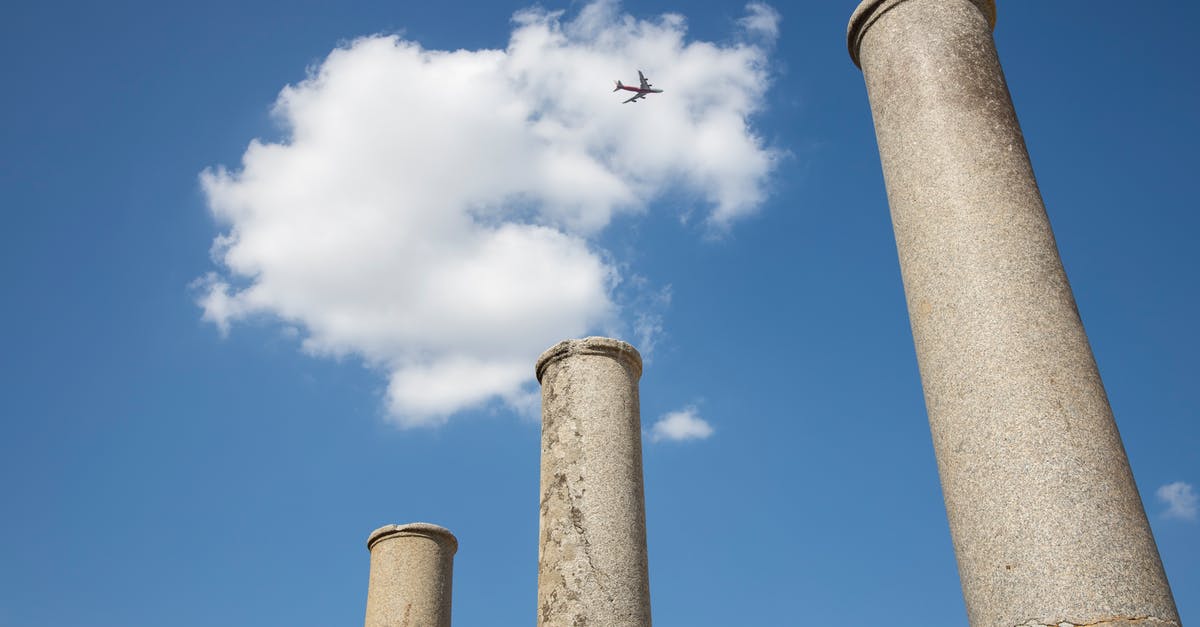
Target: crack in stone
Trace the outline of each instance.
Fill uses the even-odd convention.
[[[593,559],[590,542],[587,538],[582,519],[582,511],[572,502],[570,513],[570,519],[572,524],[579,536],[580,541],[583,554],[590,568],[596,583],[601,589],[607,592],[605,585],[601,578],[602,574]]]

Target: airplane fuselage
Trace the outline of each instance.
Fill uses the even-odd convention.
[[[645,89],[633,86],[620,84],[617,89],[625,90],[638,93],[663,93],[662,89],[653,88],[649,88]]]

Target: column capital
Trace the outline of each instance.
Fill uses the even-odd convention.
[[[446,528],[430,523],[415,522],[407,524],[391,524],[380,527],[370,534],[367,541],[367,547],[369,551],[380,541],[398,536],[424,536],[449,545],[451,554],[456,553],[458,546],[457,538]]]
[[[537,381],[541,383],[545,370],[550,364],[568,357],[579,355],[597,355],[611,357],[626,366],[633,372],[635,380],[640,379],[642,371],[642,359],[639,352],[629,343],[619,340],[603,337],[589,337],[581,339],[571,339],[560,342],[543,352],[536,362],[535,369]]]
[[[847,29],[847,43],[849,54],[855,65],[861,68],[859,57],[859,47],[863,37],[868,29],[882,16],[899,5],[912,0],[863,0],[852,14]],[[987,18],[991,28],[995,27],[997,14],[995,0],[965,0],[974,4]]]

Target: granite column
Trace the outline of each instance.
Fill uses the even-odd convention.
[[[542,387],[542,433],[537,624],[544,627],[584,625],[649,626],[651,621],[646,540],[638,382],[643,368],[639,353],[629,344],[612,339],[595,337],[561,342],[543,353],[536,363],[536,375]]]
[[[1114,419],[1058,253],[993,42],[995,6],[991,0],[864,0],[852,16],[847,35],[851,56],[864,73],[874,121],[933,440],[970,623],[976,627],[1028,625],[1178,625],[1178,615]]]
[[[365,627],[450,627],[453,559],[457,549],[457,540],[451,532],[439,526],[425,523],[413,523],[404,525],[388,525],[371,532],[367,544],[370,555],[370,572]]]

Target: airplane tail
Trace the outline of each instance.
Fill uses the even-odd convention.
[[[613,91],[617,91],[623,88],[623,86],[620,80],[616,80],[618,81],[615,81],[615,85],[616,85]]]

